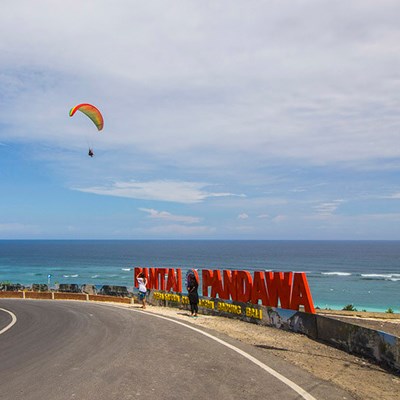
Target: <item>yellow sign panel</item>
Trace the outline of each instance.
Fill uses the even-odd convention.
[[[226,312],[238,315],[242,315],[243,314],[247,317],[258,319],[262,320],[262,311],[263,310],[251,307],[246,307],[243,312],[242,306],[236,304],[226,303],[218,300],[217,310],[221,312]],[[190,304],[188,296],[171,293],[165,293],[154,291],[153,296],[155,300],[164,300],[186,304]],[[205,299],[199,299],[199,306],[205,308],[213,310],[215,309],[215,302],[211,300]]]

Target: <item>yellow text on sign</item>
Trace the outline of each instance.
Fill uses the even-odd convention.
[[[241,306],[232,304],[219,302],[218,305],[218,310],[221,311],[227,312],[240,315],[242,312]]]
[[[246,316],[249,317],[259,319],[261,320],[262,318],[262,311],[263,310],[250,307],[246,307]]]
[[[156,300],[166,300],[174,302],[179,302],[181,301],[181,297],[179,295],[171,293],[166,293],[154,292],[153,295]]]
[[[202,307],[210,309],[214,309],[215,305],[214,306],[214,301],[202,299],[200,299],[199,304]]]

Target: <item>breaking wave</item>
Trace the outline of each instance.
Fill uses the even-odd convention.
[[[351,276],[352,274],[348,272],[323,272],[321,273],[322,275],[335,276],[333,275],[340,276]]]

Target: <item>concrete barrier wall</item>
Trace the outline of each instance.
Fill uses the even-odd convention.
[[[317,316],[317,323],[318,339],[350,353],[357,354],[377,361],[382,364],[386,365],[400,371],[400,338],[396,336],[383,332],[363,327],[323,316]]]
[[[87,295],[80,293],[72,293],[50,292],[38,292],[24,291],[22,292],[0,292],[0,298],[15,298],[38,299],[57,299],[64,300],[62,299],[75,300],[87,300]]]
[[[129,304],[133,304],[133,299],[126,297],[121,297],[102,295],[91,295],[83,293],[52,292],[41,292],[21,291],[17,292],[13,291],[0,291],[0,298],[24,298],[28,299],[67,300],[94,301],[107,302],[111,302]]]
[[[54,292],[54,299],[57,300],[81,300],[85,301],[88,300],[87,295],[83,293],[74,293],[58,292]]]
[[[28,299],[52,299],[53,294],[50,292],[24,292],[25,298]]]
[[[0,298],[23,298],[24,294],[23,292],[16,292],[0,291]]]
[[[121,297],[110,296],[102,295],[88,295],[88,299],[91,301],[110,302],[122,303],[126,304],[130,304],[132,303],[132,299],[131,298]]]

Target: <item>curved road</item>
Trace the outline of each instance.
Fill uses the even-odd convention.
[[[192,326],[136,309],[92,303],[9,299],[0,301],[0,399],[60,400],[69,399],[135,399],[141,397],[152,399],[267,399],[351,399],[351,396],[281,360],[273,357],[261,349],[241,343],[223,335],[210,332],[204,334]]]

